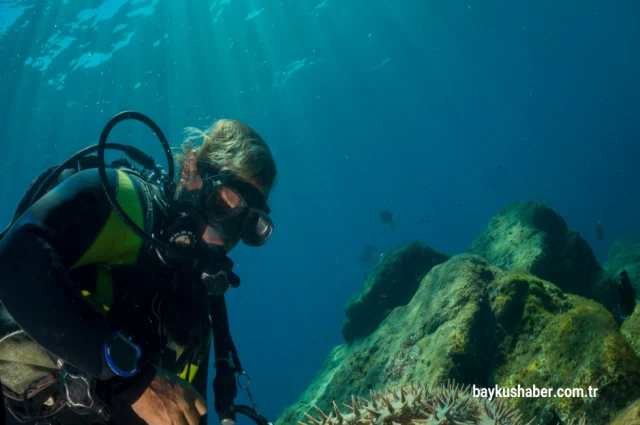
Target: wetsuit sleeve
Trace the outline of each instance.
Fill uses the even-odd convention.
[[[238,359],[236,348],[231,336],[229,325],[225,296],[212,297],[211,304],[212,325],[213,337],[214,359],[215,365],[219,362],[231,362],[238,373],[242,372],[242,367]]]
[[[86,373],[100,379],[108,379],[114,376],[104,359],[103,348],[105,339],[112,333],[104,319],[83,300],[79,288],[70,278],[69,271],[86,253],[103,231],[113,212],[102,188],[97,170],[93,169],[75,174],[44,196],[23,214],[0,242],[0,299],[19,326],[36,342],[56,356]],[[118,178],[115,170],[107,170],[112,187],[118,187]]]
[[[197,372],[192,382],[192,384],[199,393],[206,399],[208,388],[211,382],[209,379],[209,361],[212,347],[214,351],[214,361],[219,356],[224,356],[228,358],[231,352],[235,352],[235,347],[231,338],[229,327],[225,300],[221,297],[217,297],[212,301],[210,310],[212,315],[213,326],[212,331],[213,337],[207,348],[203,359],[201,359]]]

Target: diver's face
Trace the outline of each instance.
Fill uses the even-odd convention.
[[[192,151],[187,158],[184,168],[181,174],[180,185],[183,189],[190,192],[199,190],[204,186],[197,167],[197,159],[195,151]],[[239,234],[233,240],[224,240],[216,229],[210,225],[206,225],[202,238],[206,243],[224,247],[225,251],[229,252],[237,245],[241,238]],[[237,207],[241,201],[233,191],[226,188],[222,190],[222,198],[229,208]],[[250,183],[260,191],[264,196],[264,188],[252,179],[247,182]]]

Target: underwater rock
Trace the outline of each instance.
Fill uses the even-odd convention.
[[[621,333],[626,339],[626,340],[633,349],[636,355],[640,357],[640,308],[639,304],[636,304],[636,307],[632,315],[629,316],[622,324],[620,328]]]
[[[524,201],[513,204],[503,209],[493,217],[485,231],[473,242],[467,252],[482,256],[493,265],[505,270],[520,270],[554,283],[564,291],[595,299],[602,303],[610,309],[614,308],[617,302],[617,295],[610,279],[605,278],[603,269],[599,265],[593,252],[585,240],[576,231],[569,229],[563,218],[550,208],[539,202]]]
[[[521,386],[529,389],[534,385],[540,388],[583,388],[584,396],[573,397],[529,399],[516,399],[515,404],[526,416],[539,415],[549,411],[564,419],[586,414],[589,424],[606,424],[608,420],[631,401],[640,396],[640,361],[631,347],[620,333],[612,315],[599,303],[579,296],[564,293],[555,285],[522,272],[512,272],[499,276],[491,285],[491,303],[501,332],[497,334],[499,350],[493,382],[501,387]],[[593,398],[588,392],[589,387],[598,389],[597,396]]]
[[[609,275],[613,276],[623,269],[626,270],[633,286],[637,293],[640,294],[640,243],[626,241],[620,240],[616,240],[612,245],[609,251],[607,261],[602,265]]]
[[[640,398],[640,360],[620,332],[611,314],[601,305],[589,299],[564,293],[558,286],[522,271],[505,271],[492,266],[480,256],[465,254],[456,256],[433,268],[424,278],[408,304],[394,309],[369,336],[335,348],[310,386],[280,418],[278,424],[298,423],[316,405],[329,410],[334,400],[349,400],[351,395],[368,396],[370,391],[384,391],[388,387],[420,383],[454,381],[460,384],[487,388],[498,387],[549,388],[598,388],[597,397],[581,396],[570,398],[504,398],[509,408],[518,409],[526,420],[537,417],[537,424],[563,422],[586,415],[589,425],[604,425],[631,402]]]
[[[301,395],[297,403],[287,409],[278,421],[281,425],[296,423],[314,406],[331,406],[333,400],[349,400],[352,394],[367,396],[370,390],[379,391],[390,385],[399,385],[411,382],[445,382],[449,379],[457,379],[459,383],[486,383],[486,375],[490,368],[493,350],[490,346],[495,330],[492,326],[490,307],[484,289],[493,277],[488,263],[480,257],[466,255],[453,257],[448,261],[432,268],[419,285],[418,289],[407,305],[395,308],[371,334],[348,345],[344,344],[333,349],[321,370],[307,390]]]
[[[623,411],[611,421],[608,425],[640,425],[640,400],[636,400],[636,401]]]
[[[433,266],[444,262],[450,257],[436,251],[420,241],[415,241],[392,250],[379,261],[361,289],[348,301],[345,309],[346,319],[342,327],[342,333],[346,343],[351,343],[357,339],[365,337],[372,333],[392,309],[407,303],[415,293],[422,279]]]

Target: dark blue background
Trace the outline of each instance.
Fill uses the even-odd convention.
[[[314,377],[331,348],[340,342],[345,300],[361,285],[367,269],[360,261],[364,244],[375,244],[380,254],[408,240],[419,239],[451,255],[466,248],[499,209],[517,200],[539,200],[551,206],[588,240],[601,262],[614,239],[638,236],[638,171],[640,64],[638,17],[640,4],[633,0],[618,1],[362,1],[301,1],[232,0],[221,5],[210,1],[136,1],[43,2],[19,2],[29,7],[20,13],[17,5],[0,4],[0,121],[0,219],[7,223],[24,188],[42,168],[59,162],[87,144],[95,143],[106,120],[123,109],[135,109],[154,118],[175,146],[180,143],[184,126],[208,127],[216,118],[239,118],[257,130],[271,145],[281,174],[271,202],[277,232],[263,249],[240,247],[232,255],[244,283],[229,296],[232,329],[246,369],[252,375],[255,398],[264,414],[274,419],[287,404],[293,403]],[[113,131],[111,140],[134,143],[161,158],[155,138],[141,124],[123,123]],[[44,70],[42,47],[53,34],[75,38]],[[112,52],[110,59],[94,67],[75,67],[79,56]],[[377,217],[381,209],[391,210],[398,225],[394,232]],[[594,224],[599,219],[606,225],[606,240],[596,242]],[[84,30],[70,25],[90,15]],[[127,15],[145,6],[150,13]],[[251,12],[263,9],[254,19],[245,20]],[[129,25],[114,34],[117,24]]]

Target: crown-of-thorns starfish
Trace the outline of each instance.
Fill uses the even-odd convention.
[[[349,412],[343,413],[333,401],[333,411],[328,415],[318,407],[314,406],[319,416],[318,420],[307,413],[309,424],[300,421],[299,425],[532,425],[535,418],[527,423],[523,422],[522,415],[513,407],[509,407],[504,400],[491,400],[473,397],[469,386],[463,387],[451,383],[439,386],[436,381],[430,388],[420,385],[403,386],[398,389],[388,388],[383,392],[370,391],[370,399],[351,397],[351,405],[343,404]],[[567,425],[587,425],[584,416],[579,422],[572,421]]]

